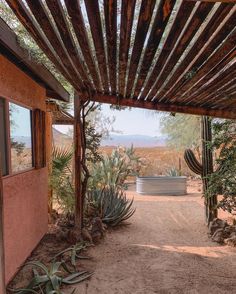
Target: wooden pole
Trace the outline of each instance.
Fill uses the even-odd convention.
[[[46,114],[46,161],[49,175],[51,174],[52,164],[52,139],[53,141],[52,134],[52,111],[49,109],[47,109]],[[51,220],[51,216],[53,207],[52,198],[52,190],[49,184],[48,187],[48,205],[49,221],[50,224]]]
[[[82,145],[81,140],[82,133],[81,126],[81,122],[80,118],[81,110],[81,101],[79,97],[78,93],[75,92],[74,97],[74,155],[75,165],[74,163],[75,171],[75,226],[80,232],[82,231],[83,211],[82,186],[81,188],[81,175],[82,171],[81,162],[81,158],[82,154],[81,149]]]
[[[3,230],[4,226],[3,213],[3,190],[2,177],[1,164],[0,167],[0,292],[1,294],[5,294],[5,264],[4,247],[4,243]],[[0,164],[1,162],[1,153],[0,155]]]

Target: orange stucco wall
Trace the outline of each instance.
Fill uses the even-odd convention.
[[[4,241],[5,253],[6,283],[11,279],[19,267],[30,254],[47,230],[47,191],[48,181],[47,168],[37,170],[33,169],[29,171],[14,175],[7,176],[3,178],[4,199]],[[46,109],[45,100],[45,90],[19,69],[16,66],[0,55],[0,96],[4,98],[9,99],[24,106],[32,108]]]

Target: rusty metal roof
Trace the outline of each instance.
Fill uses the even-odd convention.
[[[24,0],[6,0],[16,15],[48,57],[76,90],[82,93],[90,89],[93,101],[176,112],[181,112],[231,118],[236,118],[236,3],[232,0],[184,1],[178,0],[82,0],[50,0],[42,1]]]

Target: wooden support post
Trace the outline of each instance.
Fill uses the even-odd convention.
[[[81,140],[82,136],[81,131],[82,133],[81,126],[81,117],[80,119],[81,111],[81,101],[78,94],[76,92],[74,95],[74,146],[75,174],[75,227],[79,229],[81,233],[82,228],[83,216],[83,205],[81,179],[82,170],[81,161],[82,152],[81,149],[82,145]]]
[[[5,290],[5,265],[4,248],[4,243],[3,230],[4,226],[3,211],[3,190],[2,177],[1,164],[0,167],[0,292],[1,294],[5,294],[6,293]],[[1,153],[0,155],[0,164],[1,162]]]
[[[50,175],[51,174],[52,164],[52,142],[53,138],[52,133],[52,111],[49,109],[47,109],[46,114],[46,129],[45,127],[46,135],[46,162],[48,170],[48,174]],[[52,198],[52,190],[49,184],[48,187],[48,207],[49,219],[49,223],[51,223],[51,216],[53,207]]]

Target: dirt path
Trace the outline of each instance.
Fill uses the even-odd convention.
[[[90,254],[94,259],[85,265],[96,271],[90,282],[80,284],[77,288],[77,294],[93,294],[97,293],[108,294],[147,294],[158,293],[167,294],[184,293],[195,294],[199,293],[203,294],[236,293],[236,249],[219,245],[210,241],[207,235],[207,230],[204,224],[204,219],[202,201],[199,194],[191,194],[187,196],[179,197],[162,196],[158,197],[150,196],[139,196],[133,192],[128,193],[135,196],[135,205],[137,210],[131,221],[131,225],[108,233],[100,245],[90,250]]]

